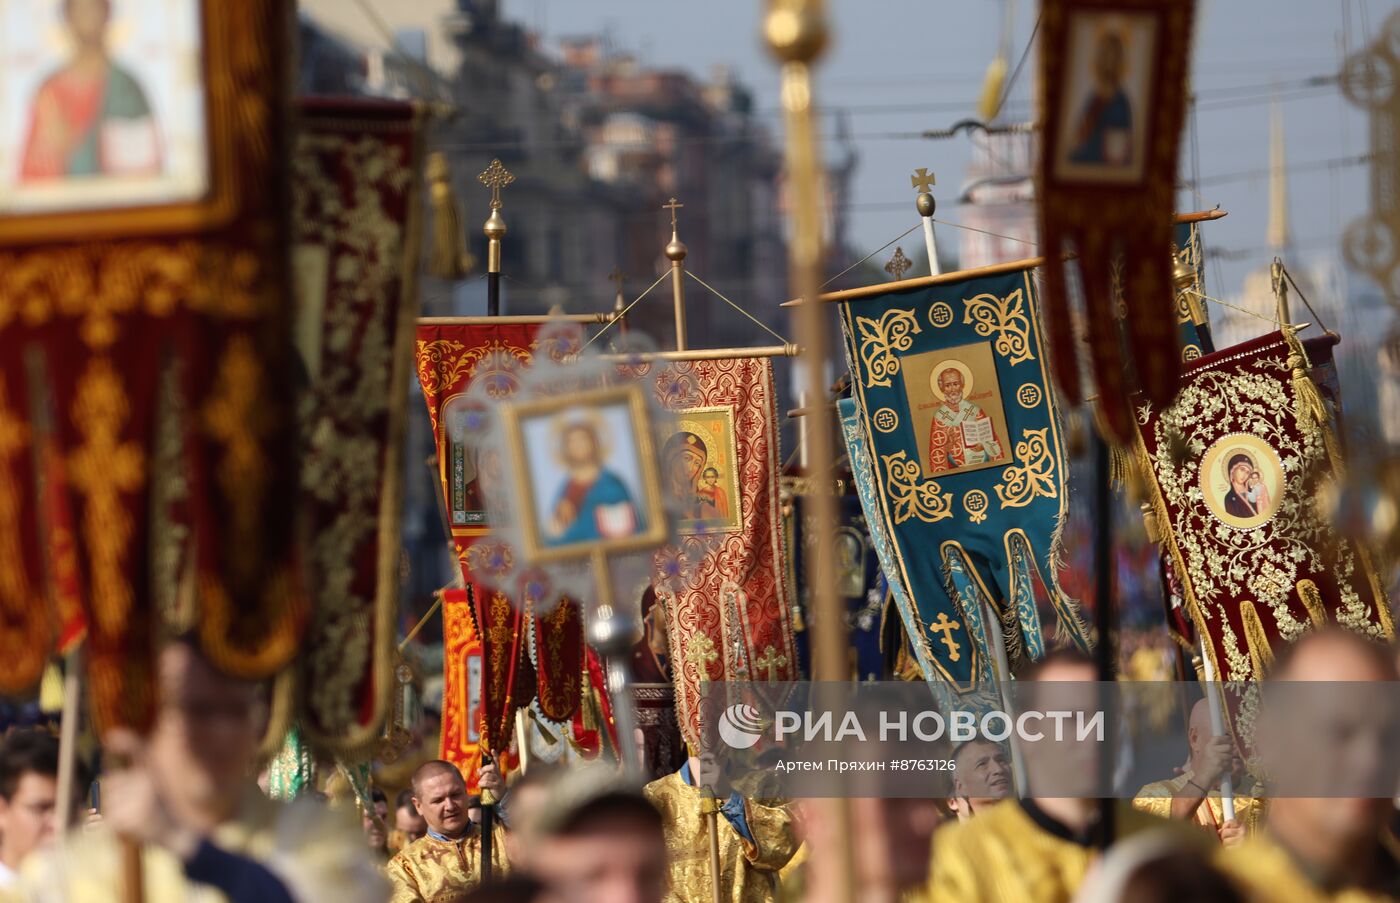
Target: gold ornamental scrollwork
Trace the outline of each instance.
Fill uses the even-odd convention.
[[[1008,364],[1014,365],[1034,358],[1029,339],[1030,323],[1025,310],[1023,290],[1018,288],[1003,298],[990,293],[982,293],[964,301],[964,323],[973,325],[977,334],[984,337],[996,335],[993,345],[996,352],[1007,359]]]
[[[953,517],[952,494],[943,492],[940,484],[935,481],[922,479],[922,470],[918,462],[909,459],[905,451],[901,451],[891,455],[881,456],[885,466],[888,485],[887,492],[893,504],[893,518],[896,525],[916,518],[927,523],[932,523]]]
[[[1002,509],[1024,507],[1039,497],[1058,498],[1058,490],[1055,480],[1055,460],[1047,437],[1048,428],[1023,431],[1023,439],[1015,446],[1015,457],[1019,464],[1006,467],[1002,474],[1002,483],[996,484],[994,488]]]
[[[860,355],[866,368],[865,383],[867,387],[880,386],[887,387],[891,386],[891,378],[900,372],[900,362],[895,353],[909,350],[912,346],[914,336],[922,331],[913,310],[895,309],[887,312],[877,319],[856,316],[855,321],[860,341]]]

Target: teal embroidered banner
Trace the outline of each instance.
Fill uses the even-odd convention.
[[[1043,656],[1044,642],[1032,580],[1036,573],[1045,587],[1061,628],[1076,645],[1088,647],[1077,606],[1058,586],[1059,532],[1067,507],[1066,458],[1047,373],[1034,285],[1029,269],[930,286],[900,288],[895,282],[886,293],[841,303],[840,312],[851,371],[855,421],[846,432],[865,449],[860,484],[873,534],[883,534],[889,561],[881,560],[889,579],[908,599],[900,608],[930,680],[939,676],[963,690],[987,675],[991,641],[980,623],[988,605],[997,614],[1010,662]]]

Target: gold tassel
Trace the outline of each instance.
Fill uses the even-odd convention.
[[[1322,425],[1328,423],[1328,413],[1323,397],[1310,376],[1308,359],[1302,344],[1297,337],[1297,328],[1285,325],[1284,331],[1290,350],[1287,365],[1291,370],[1291,378],[1296,400],[1296,415],[1301,422],[1311,417],[1315,424]]]
[[[979,103],[979,115],[984,123],[991,123],[999,111],[1002,96],[1008,72],[1007,59],[999,53],[990,64],[985,76]]]
[[[1309,579],[1304,579],[1297,582],[1296,587],[1297,594],[1308,614],[1310,620],[1314,627],[1321,627],[1325,625],[1327,618],[1325,607],[1319,590],[1315,582]]]
[[[600,730],[601,715],[600,704],[597,698],[597,692],[595,688],[585,685],[585,691],[583,695],[582,714],[582,723],[584,731],[591,732]]]
[[[1248,600],[1241,604],[1241,616],[1255,679],[1262,680],[1273,663],[1273,654],[1258,612],[1254,604]]]
[[[427,167],[430,201],[433,213],[433,239],[428,271],[434,276],[445,279],[461,279],[477,266],[474,256],[467,250],[458,201],[452,183],[450,166],[443,152],[433,152],[428,156]]]

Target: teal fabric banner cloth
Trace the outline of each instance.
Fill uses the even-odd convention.
[[[883,534],[889,561],[881,560],[891,583],[907,597],[900,609],[929,679],[943,678],[961,690],[987,676],[993,643],[1004,643],[1011,663],[1044,655],[1044,642],[1033,581],[1038,573],[1061,629],[1076,646],[1088,647],[1077,605],[1059,587],[1060,529],[1067,509],[1066,458],[1047,369],[1033,281],[1028,269],[934,285],[906,287],[891,283],[888,292],[839,304],[851,372],[854,422],[847,425],[848,448],[853,437],[864,450],[858,481],[873,534]],[[1000,620],[1001,638],[981,623],[989,606]]]

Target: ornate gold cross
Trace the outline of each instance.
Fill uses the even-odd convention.
[[[938,637],[948,650],[950,660],[955,662],[961,660],[960,645],[952,636],[953,632],[961,627],[960,622],[951,620],[946,612],[940,612],[938,619],[927,627],[929,633]]]
[[[671,218],[671,224],[674,232],[677,226],[677,210],[683,208],[684,204],[678,202],[676,198],[672,197],[667,205],[662,205],[662,209],[666,209],[670,210]]]
[[[501,189],[515,181],[515,176],[504,167],[499,159],[493,159],[485,171],[478,175],[478,181],[492,190],[491,208],[496,209],[501,208],[500,193]]]
[[[713,641],[707,636],[697,633],[686,643],[686,652],[691,661],[698,664],[701,682],[709,681],[708,670],[708,665],[718,659],[718,653],[715,648]]]
[[[911,185],[922,193],[929,193],[932,186],[936,184],[935,175],[926,168],[920,167],[911,177]]]
[[[770,645],[765,648],[763,655],[756,660],[755,665],[766,672],[766,680],[771,683],[775,681],[777,670],[787,666],[788,660],[785,655],[777,654],[774,646]]]
[[[901,280],[904,274],[913,266],[912,262],[904,253],[901,247],[897,246],[895,253],[888,263],[884,267],[885,271],[891,275],[895,281]]]

